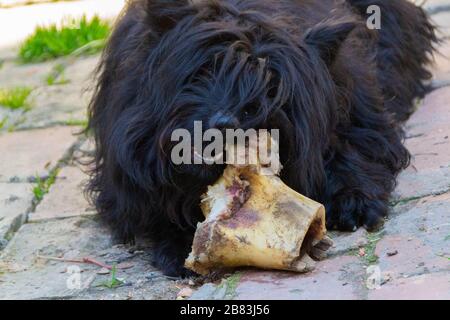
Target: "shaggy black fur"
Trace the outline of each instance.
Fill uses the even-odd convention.
[[[89,190],[100,214],[121,240],[132,240],[136,236],[148,237],[155,242],[155,262],[167,275],[184,275],[183,263],[189,251],[197,222],[202,220],[199,204],[200,195],[224,172],[221,166],[175,166],[170,162],[171,134],[175,128],[192,128],[195,119],[211,126],[280,129],[281,141],[282,178],[290,187],[326,205],[328,227],[351,231],[362,225],[369,229],[377,228],[387,214],[389,197],[395,186],[397,174],[409,164],[409,154],[402,143],[403,135],[401,124],[413,112],[413,99],[425,93],[423,81],[431,76],[424,66],[428,63],[436,40],[434,30],[423,10],[404,0],[137,0],[130,3],[118,22],[102,58],[96,94],[90,106],[90,128],[95,136],[97,147],[95,163]],[[369,30],[365,25],[367,5],[378,4],[382,12],[382,30]],[[234,116],[219,125],[214,120],[219,111]]]

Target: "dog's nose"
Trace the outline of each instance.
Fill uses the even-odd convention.
[[[221,130],[226,129],[235,129],[239,127],[239,122],[237,118],[231,115],[222,112],[218,112],[210,119],[209,124],[210,128],[213,128]]]

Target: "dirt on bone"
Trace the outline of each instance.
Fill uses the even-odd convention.
[[[207,220],[198,225],[191,253],[185,263],[186,267],[198,273],[205,275],[216,270],[250,266],[265,269],[289,270],[299,272],[311,271],[314,267],[314,261],[310,258],[323,259],[331,244],[326,237],[325,220],[325,209],[322,205],[296,192],[285,185],[277,175],[263,175],[256,167],[240,167],[228,166],[222,178],[209,188],[207,193],[202,197],[201,208]]]
[[[235,182],[228,190],[232,196],[233,198],[231,206],[229,210],[231,216],[234,216],[242,207],[249,198],[250,196],[250,187],[247,181],[243,180],[239,181],[241,182]]]

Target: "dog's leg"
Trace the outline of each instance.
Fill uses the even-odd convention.
[[[350,231],[354,231],[358,226],[363,226],[370,230],[378,228],[382,223],[388,212],[390,196],[396,185],[396,179],[399,172],[409,165],[409,153],[402,143],[402,131],[389,123],[393,122],[387,114],[375,113],[366,110],[362,113],[354,112],[353,116],[358,126],[354,125],[343,129],[337,134],[337,138],[333,143],[333,149],[326,167],[327,177],[324,201],[327,207],[327,224],[329,228]],[[364,122],[364,118],[373,120],[378,126],[370,128],[369,123]]]
[[[376,229],[381,225],[388,212],[388,200],[393,187],[395,178],[391,172],[379,164],[367,162],[356,150],[349,146],[344,146],[345,149],[340,152],[330,164],[327,169],[328,174],[327,177],[328,181],[326,189],[327,225],[328,229],[337,229],[343,231],[354,231],[360,226],[364,226],[370,230]]]

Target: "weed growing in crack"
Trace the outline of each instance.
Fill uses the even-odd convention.
[[[37,175],[36,178],[36,184],[33,189],[33,193],[35,198],[37,202],[40,202],[49,191],[50,187],[55,183],[57,175],[58,175],[59,171],[59,169],[54,169],[46,179],[43,179]]]
[[[117,273],[117,269],[116,265],[113,265],[113,266],[110,273],[110,279],[107,281],[103,282],[97,286],[100,287],[105,287],[109,289],[114,289],[124,284],[124,281],[121,279],[117,278],[116,273]]]
[[[364,247],[365,251],[365,256],[364,254],[363,258],[367,264],[372,265],[370,264],[375,264],[377,263],[379,258],[375,253],[376,248],[377,244],[381,239],[381,232],[377,233],[371,234],[368,235],[368,244]]]
[[[52,69],[45,79],[46,83],[50,86],[55,85],[61,85],[69,83],[70,81],[64,77],[64,73],[66,68],[63,64],[56,64]]]
[[[14,88],[0,88],[0,105],[9,109],[14,110],[22,108],[25,109],[30,109],[30,104],[26,101],[33,89],[29,87],[16,87]]]
[[[8,118],[6,117],[0,120],[0,130],[4,128],[8,120]]]
[[[64,122],[64,125],[71,126],[79,126],[83,128],[83,131],[88,125],[88,120],[84,119],[69,119]]]
[[[372,233],[368,234],[367,239],[368,241],[366,245],[359,248],[349,250],[347,254],[360,257],[364,262],[365,264],[369,265],[373,265],[377,263],[379,259],[375,252],[378,242],[382,239],[383,231],[378,231],[380,232]]]
[[[218,291],[225,290],[225,296],[223,296],[227,299],[231,299],[235,296],[236,292],[235,292],[240,280],[242,276],[241,272],[237,272],[222,281],[220,285],[217,288]]]

